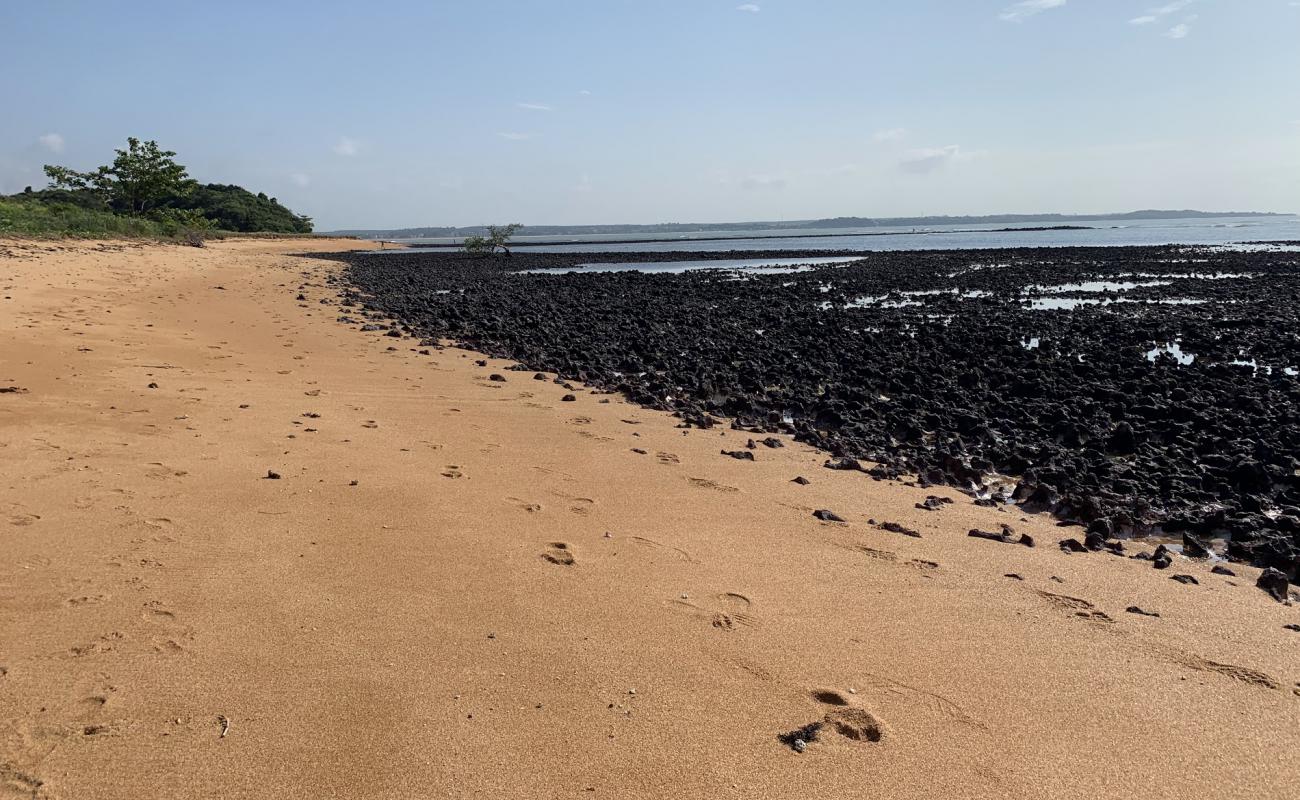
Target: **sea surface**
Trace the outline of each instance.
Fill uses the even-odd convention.
[[[870,251],[1089,246],[1119,246],[1175,244],[1218,245],[1281,240],[1300,241],[1300,216],[1287,216],[1144,220],[1097,220],[1078,223],[1090,227],[1085,230],[996,231],[999,227],[1035,227],[1034,223],[985,225],[950,225],[912,228],[801,229],[790,231],[791,237],[782,237],[780,230],[715,232],[707,231],[658,237],[641,234],[616,234],[592,236],[517,236],[513,243],[534,252],[653,252],[816,249]],[[441,239],[398,240],[418,250],[421,243],[447,244],[461,240]],[[649,240],[633,244],[615,244],[611,240]],[[560,239],[571,243],[555,244]],[[428,248],[436,252],[446,248]]]

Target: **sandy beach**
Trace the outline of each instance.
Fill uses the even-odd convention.
[[[1258,569],[1232,564],[1233,577],[1181,556],[1166,572],[1126,558],[1066,556],[1056,543],[1082,534],[1047,517],[975,506],[967,496],[821,468],[827,454],[789,440],[747,462],[719,454],[746,447],[741,431],[680,429],[672,416],[580,389],[575,393],[464,349],[439,349],[342,325],[329,277],[341,264],[293,254],[371,246],[348,240],[218,240],[201,249],[158,244],[0,241],[0,391],[0,472],[0,798],[908,798],[1291,797],[1300,783],[1300,632],[1300,612],[1254,587]],[[967,536],[1006,523],[1037,541],[1034,549]],[[777,736],[821,721],[819,737],[798,754]],[[953,499],[938,512],[916,508],[931,494]],[[872,520],[913,528],[920,538],[881,530]],[[844,523],[818,521],[816,510],[832,510]]]

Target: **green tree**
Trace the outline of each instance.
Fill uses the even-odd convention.
[[[524,226],[517,223],[513,223],[502,226],[487,226],[487,236],[471,236],[466,238],[463,246],[467,253],[479,255],[489,255],[494,253],[499,249],[508,256],[511,254],[508,245],[510,239]]]
[[[91,172],[79,172],[63,166],[45,165],[44,170],[55,188],[76,191],[89,191],[100,195],[116,210],[139,216],[151,210],[164,200],[187,194],[195,184],[188,176],[186,168],[174,161],[175,151],[162,151],[155,141],[142,142],[134,137],[129,137],[127,150],[118,149],[112,165],[102,166]]]

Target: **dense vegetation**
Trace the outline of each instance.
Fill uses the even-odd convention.
[[[45,167],[50,187],[0,198],[0,234],[51,235],[196,235],[215,230],[245,233],[303,234],[312,232],[311,218],[296,214],[273,198],[230,184],[200,184],[189,177],[186,168],[174,161],[175,152],[161,150],[155,142],[129,138],[127,149],[117,150],[114,162],[85,173],[52,164]]]
[[[147,218],[118,215],[106,210],[90,208],[67,202],[43,202],[22,199],[25,195],[16,195],[11,198],[0,197],[0,235],[41,236],[111,236],[149,237],[164,235],[160,224]]]

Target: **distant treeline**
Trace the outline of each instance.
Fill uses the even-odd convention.
[[[114,162],[85,173],[52,164],[44,167],[51,186],[40,189],[27,188],[21,193],[0,198],[5,213],[0,214],[0,231],[7,229],[15,233],[59,234],[59,226],[66,223],[70,234],[126,231],[172,235],[181,231],[224,231],[246,233],[310,234],[313,225],[310,217],[297,214],[264,193],[253,193],[237,185],[212,183],[202,184],[189,178],[185,167],[174,161],[175,152],[161,150],[155,142],[129,138],[127,149],[117,150]]]
[[[734,223],[673,223],[560,226],[528,225],[528,236],[580,236],[584,235],[665,234],[696,232],[718,232],[885,227],[925,227],[941,225],[973,225],[1027,223],[1046,223],[1055,225],[1071,222],[1113,220],[1185,219],[1190,218],[1270,216],[1277,214],[1255,212],[1207,212],[1191,210],[1143,210],[1124,213],[1092,215],[1040,214],[1008,214],[977,216],[935,216],[884,218],[842,217],[811,220],[738,222]],[[383,230],[379,229],[339,230],[330,233],[374,238],[438,238],[480,236],[487,234],[487,225],[463,227],[425,227]]]
[[[263,193],[254,194],[239,186],[223,184],[198,184],[184,194],[162,198],[153,213],[166,209],[195,212],[211,223],[211,227],[224,231],[241,232],[312,233],[312,222],[309,218],[296,214],[273,198]],[[29,190],[3,198],[10,201],[72,206],[87,211],[113,212],[111,205],[99,194],[86,190],[53,189]]]

